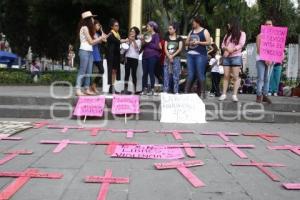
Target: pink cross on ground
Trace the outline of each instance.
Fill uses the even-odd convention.
[[[61,133],[65,133],[70,129],[80,129],[83,127],[77,126],[73,126],[59,125],[48,125],[47,127],[50,129],[61,129],[60,133],[61,131]]]
[[[34,127],[32,128],[38,129],[44,127],[48,125],[49,125],[51,124],[47,121],[41,121],[39,122],[34,122],[33,125]]]
[[[266,167],[285,167],[285,165],[272,163],[261,163],[254,161],[251,160],[250,163],[233,163],[230,165],[235,166],[250,166],[258,168],[259,170],[268,176],[274,181],[280,181],[278,177],[270,172]]]
[[[169,148],[184,148],[184,149],[186,153],[189,157],[196,157],[195,153],[192,148],[205,148],[206,146],[207,145],[199,144],[193,144],[187,143],[183,143],[181,144],[169,145],[165,145]]]
[[[20,137],[10,137],[9,138],[10,134],[0,134],[0,140],[22,140],[22,138]]]
[[[126,137],[129,138],[133,138],[134,134],[137,133],[145,133],[149,131],[145,130],[135,130],[131,129],[123,130],[114,129],[110,129],[111,132],[114,133],[126,133]]]
[[[246,154],[239,149],[240,148],[255,148],[255,145],[248,144],[244,145],[243,144],[241,145],[229,143],[224,144],[226,145],[208,145],[209,148],[230,148],[230,150],[241,158],[245,158],[243,159],[249,158],[245,155]]]
[[[193,160],[191,161],[187,161],[183,162],[175,161],[167,163],[156,163],[154,164],[155,168],[160,170],[169,169],[177,169],[193,186],[199,188],[197,187],[202,187],[206,185],[196,176],[187,168],[190,167],[201,166],[205,164],[200,160]]]
[[[3,200],[8,200],[32,178],[38,178],[57,179],[61,179],[63,176],[63,174],[57,173],[47,173],[39,172],[39,170],[37,169],[28,169],[22,172],[0,172],[0,177],[15,177],[16,179],[9,185],[0,192],[0,199]]]
[[[283,183],[282,185],[285,189],[292,190],[300,190],[300,183]]]
[[[98,200],[105,200],[109,189],[109,185],[112,184],[124,184],[129,183],[129,178],[119,177],[112,177],[112,171],[111,169],[107,169],[106,168],[104,177],[98,176],[86,176],[85,178],[85,182],[88,183],[102,183],[102,186],[98,194],[97,199]]]
[[[110,129],[98,127],[92,127],[90,128],[82,128],[79,130],[86,131],[90,131],[90,135],[93,136],[97,136],[98,133],[102,131],[109,131]]]
[[[276,135],[262,133],[258,133],[250,134],[243,133],[244,136],[248,136],[259,137],[267,141],[271,142],[275,142],[274,139],[274,138],[278,138],[280,136]]]
[[[187,134],[194,133],[194,131],[190,130],[164,130],[160,131],[155,131],[158,133],[168,134],[172,134],[175,139],[177,140],[181,140],[183,139],[181,134]]]
[[[224,140],[226,142],[230,142],[229,138],[226,136],[240,136],[240,135],[239,133],[225,132],[202,132],[199,134],[204,135],[214,135],[218,136]]]
[[[102,142],[91,142],[88,144],[97,145],[107,145],[106,150],[106,155],[112,155],[115,151],[117,145],[136,145],[139,143],[131,142],[122,142],[108,141],[104,141]]]
[[[54,150],[53,149],[53,153],[58,153],[60,152],[70,144],[80,145],[81,144],[88,144],[88,142],[82,141],[71,141],[67,139],[59,141],[51,140],[43,140],[39,142],[42,144],[58,144]]]
[[[0,160],[0,165],[2,165],[18,156],[19,155],[29,155],[33,153],[32,151],[22,150],[19,150],[15,151],[5,152],[5,154],[9,154],[8,155],[4,157],[4,158]]]
[[[268,149],[273,150],[288,150],[300,156],[300,145],[284,145],[282,146],[268,146]]]

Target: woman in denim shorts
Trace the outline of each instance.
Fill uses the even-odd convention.
[[[224,39],[222,43],[223,57],[223,62],[222,64],[224,68],[224,69],[223,92],[219,99],[221,101],[225,100],[227,96],[226,95],[230,79],[232,73],[232,76],[234,84],[234,89],[232,97],[232,101],[236,102],[238,101],[237,94],[240,83],[239,73],[242,65],[242,49],[245,44],[246,39],[246,35],[245,32],[241,31],[241,27],[238,18],[232,18],[228,26],[227,34],[226,34]]]

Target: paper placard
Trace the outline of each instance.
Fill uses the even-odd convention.
[[[103,116],[103,112],[105,104],[105,96],[81,96],[79,98],[73,113],[74,116],[92,116],[99,117]]]
[[[139,105],[139,96],[135,95],[115,95],[113,96],[112,105],[112,114],[136,114],[140,112]]]
[[[168,148],[168,146],[164,145],[117,145],[115,151],[112,155],[112,157],[123,158],[130,158],[151,159],[179,159],[184,157],[184,155],[181,149],[179,148]]]
[[[205,105],[201,99],[199,98],[197,94],[185,94],[177,95],[162,93],[161,96],[161,118],[160,122],[169,123],[206,123],[205,119],[206,115]]]
[[[286,40],[288,29],[287,27],[280,27],[264,26],[265,25],[261,26],[260,43],[260,58],[261,60],[277,62],[282,62],[284,58],[284,52]]]

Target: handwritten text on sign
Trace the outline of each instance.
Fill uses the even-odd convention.
[[[179,148],[168,148],[167,146],[163,145],[117,145],[115,151],[112,155],[112,157],[125,158],[131,158],[152,159],[179,159],[184,157],[182,150]]]
[[[112,109],[112,113],[115,114],[136,114],[140,112],[139,105],[139,96],[133,95],[115,95],[113,96]]]
[[[260,38],[261,36],[260,47],[260,57],[262,60],[269,61],[278,62],[282,62],[284,58],[284,52],[286,39],[288,28],[286,27],[277,27],[265,26],[261,26],[261,33]]]
[[[79,98],[73,114],[76,116],[92,116],[99,117],[103,116],[103,111],[105,103],[105,97],[103,96],[83,96],[79,97]]]

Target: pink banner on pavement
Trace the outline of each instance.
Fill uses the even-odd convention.
[[[184,157],[184,155],[181,149],[179,148],[168,148],[168,146],[164,145],[117,145],[115,151],[112,155],[112,157],[125,158],[131,158],[152,159],[179,159]]]
[[[112,107],[112,114],[136,114],[140,112],[139,105],[139,96],[135,95],[115,95],[113,96]]]
[[[75,107],[73,115],[76,116],[92,116],[99,117],[103,116],[103,112],[105,103],[105,97],[103,96],[82,96],[80,97],[79,98],[76,107]]]
[[[260,59],[267,61],[280,62],[282,62],[284,58],[284,52],[286,40],[288,29],[287,27],[280,27],[264,26],[265,25],[261,26],[260,43]]]

